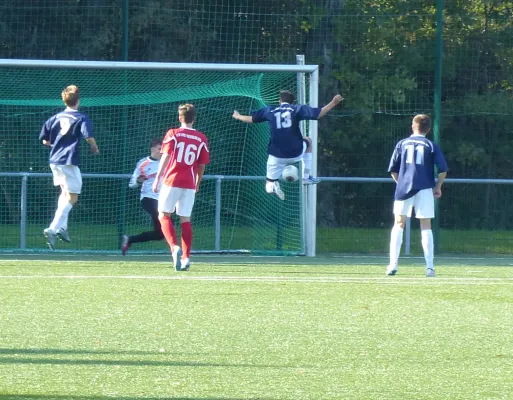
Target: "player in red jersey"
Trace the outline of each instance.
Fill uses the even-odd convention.
[[[192,104],[179,105],[178,111],[181,127],[169,130],[166,134],[162,146],[162,154],[156,178],[153,184],[153,191],[158,192],[160,179],[163,178],[158,203],[159,219],[161,223],[162,231],[170,247],[174,266],[176,271],[182,271],[190,269],[190,255],[192,243],[192,228],[190,220],[195,198],[195,194],[199,188],[206,166],[210,161],[210,156],[208,148],[208,141],[205,135],[192,127],[196,118],[196,110]],[[171,219],[171,215],[175,210],[180,219],[182,231],[182,243],[183,251],[177,244],[175,228]]]

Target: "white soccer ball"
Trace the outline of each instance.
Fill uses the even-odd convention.
[[[299,175],[298,168],[293,165],[287,165],[283,171],[282,174],[282,179],[288,182],[294,182],[298,180]]]

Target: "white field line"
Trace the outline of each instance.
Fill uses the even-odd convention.
[[[345,278],[325,277],[296,277],[274,276],[249,277],[227,276],[188,276],[184,275],[168,276],[148,276],[126,275],[7,275],[0,276],[0,280],[54,279],[73,280],[144,280],[171,281],[178,281],[182,280],[189,281],[230,282],[249,282],[272,283],[284,283],[288,282],[297,283],[359,283],[374,284],[419,285],[423,284],[428,285],[513,285],[513,278],[460,278],[456,277],[452,278],[398,277],[349,277]]]

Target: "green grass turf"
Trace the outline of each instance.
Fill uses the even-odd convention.
[[[378,257],[301,258],[215,257],[195,257],[191,271],[179,274],[170,269],[168,257],[88,257],[87,262],[76,256],[46,255],[5,255],[0,257],[0,399],[206,399],[510,399],[513,392],[513,353],[511,343],[513,328],[513,258],[438,258],[437,278],[425,278],[421,258],[404,258],[397,277],[384,277],[385,259]]]

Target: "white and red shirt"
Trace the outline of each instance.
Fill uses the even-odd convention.
[[[208,140],[204,134],[194,129],[181,127],[181,128],[170,129],[163,140],[161,153],[170,155],[170,160],[163,176],[163,183],[169,186],[188,189],[196,189],[196,177],[199,164],[209,164],[210,160],[210,156],[208,146]]]
[[[146,180],[142,182],[140,195],[140,199],[146,198],[150,198],[158,200],[159,194],[154,192],[152,187],[158,170],[159,164],[159,160],[155,160],[148,156],[140,160],[137,164],[129,183],[129,187],[135,189],[140,185],[137,181],[140,176],[146,179]]]

